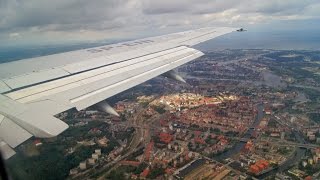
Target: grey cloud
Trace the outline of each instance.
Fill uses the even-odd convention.
[[[0,37],[4,37],[4,33],[8,34],[8,38],[10,33],[19,33],[21,38],[31,34],[35,36],[41,32],[45,38],[46,33],[58,32],[62,35],[64,31],[67,35],[78,33],[80,38],[83,31],[100,35],[94,38],[103,38],[102,34],[117,34],[132,33],[136,31],[148,33],[154,29],[169,28],[177,28],[218,25],[231,26],[245,25],[249,23],[259,23],[278,19],[295,18],[319,18],[320,5],[318,0],[215,0],[88,0],[4,0],[0,0]]]
[[[195,14],[203,14],[221,12],[232,8],[237,9],[239,13],[248,13],[252,12],[266,14],[285,13],[283,14],[297,13],[307,7],[317,2],[317,0],[307,0],[303,1],[299,0],[270,0],[266,1],[258,0],[230,0],[226,1],[216,0],[177,0],[179,1],[165,0],[158,1],[150,0],[144,0],[143,7],[143,11],[149,14],[161,14],[172,13],[187,12]]]
[[[143,13],[148,14],[152,14],[150,15],[157,14],[162,14],[175,13],[179,13],[188,11],[192,9],[192,5],[188,3],[187,1],[183,0],[179,0],[171,1],[165,0],[155,1],[149,0],[146,0],[142,1],[142,9]]]
[[[226,2],[221,1],[217,0],[174,0],[176,1],[168,0],[155,1],[153,0],[143,0],[142,7],[143,12],[147,14],[155,15],[160,14],[166,14],[171,13],[178,14],[176,13],[198,14],[211,13],[220,11],[220,12],[228,8],[232,8],[232,1]]]
[[[3,19],[0,25],[0,29],[17,28],[25,27],[42,26],[53,24],[58,24],[65,25],[68,27],[76,25],[87,25],[99,23],[108,21],[112,21],[118,17],[123,16],[128,16],[126,6],[128,2],[127,0],[117,0],[95,1],[88,1],[84,0],[78,1],[72,0],[64,1],[66,0],[44,1],[31,0],[27,1],[11,1],[7,0],[9,1],[3,3],[2,9],[0,14]]]

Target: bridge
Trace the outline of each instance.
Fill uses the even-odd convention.
[[[320,148],[320,145],[312,144],[295,143],[293,142],[280,142],[279,146],[280,145],[288,145],[295,146],[300,148],[311,149],[315,149]]]
[[[311,149],[315,149],[320,148],[320,145],[314,144],[310,144],[298,143],[286,141],[282,141],[274,142],[271,141],[269,142],[280,146],[295,146],[301,148]],[[253,139],[247,138],[233,138],[245,143],[251,140]]]

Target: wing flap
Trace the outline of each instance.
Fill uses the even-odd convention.
[[[65,76],[69,75],[69,73],[62,69],[58,68],[54,68],[54,69],[47,70],[43,70],[38,72],[34,72],[22,75],[16,77],[12,77],[8,79],[3,79],[4,82],[12,89],[21,88],[21,87],[30,85],[38,83]]]
[[[118,93],[126,90],[132,87],[142,83],[146,81],[162,74],[181,65],[190,61],[203,55],[204,54],[200,52],[196,52],[198,53],[191,54],[187,56],[179,58],[179,59],[171,63],[166,64],[148,71],[146,71],[135,76],[133,76],[124,80],[111,85],[107,86],[101,88],[84,95],[71,100],[72,103],[75,104],[76,108],[79,110],[86,108]]]
[[[8,118],[0,114],[0,151],[1,151],[4,158],[7,159],[15,154],[15,151],[12,149],[14,148],[25,141],[31,137],[32,137],[32,135],[22,128],[16,124]]]
[[[40,99],[45,99],[51,95],[55,95],[55,99],[65,104],[68,103],[68,100],[73,98],[90,92],[94,89],[104,86],[110,85],[119,81],[123,80],[136,74],[142,73],[144,71],[170,62],[181,55],[185,56],[187,52],[188,53],[193,53],[197,50],[185,47],[180,47],[145,56],[110,66],[107,66],[102,68],[89,71],[72,76],[47,83],[6,94],[9,97],[22,103],[28,103],[26,102],[36,101]],[[93,83],[97,81],[96,85],[90,83]],[[69,96],[69,99],[65,98]]]
[[[4,140],[10,147],[14,148],[31,137],[32,137],[32,134],[31,134],[24,129],[19,126],[11,120],[9,118],[5,117],[1,123],[0,126],[0,139]]]
[[[0,113],[11,120],[16,124],[30,133],[37,137],[42,137],[46,138],[53,137],[59,134],[69,127],[68,125],[62,121],[54,117],[50,113],[50,109],[46,109],[47,107],[41,107],[44,109],[39,111],[39,107],[35,109],[35,106],[27,106],[29,105],[19,103],[4,96],[0,95],[1,104],[0,109]],[[1,122],[5,121],[5,119]]]
[[[79,100],[92,95],[90,94],[95,94],[103,89],[118,83],[120,85],[122,81],[135,79],[134,77],[144,73],[149,74],[150,79],[174,68],[178,66],[170,66],[187,57],[191,60],[200,57],[197,55],[203,55],[201,52],[191,48],[185,47],[179,47],[171,49],[129,60],[112,66],[108,66],[78,74],[51,82],[43,84],[6,94],[9,98],[16,100],[21,103],[28,103],[50,99],[51,100],[59,102],[69,107],[76,107],[78,110],[93,105],[92,103],[97,103],[97,100],[86,102],[93,102],[86,105],[83,104],[78,106],[77,104],[81,102]],[[153,75],[154,69],[164,66],[159,72]],[[104,97],[103,99],[99,98],[99,99],[103,100],[108,97]]]
[[[156,46],[152,46],[152,51],[150,50],[149,52],[148,47],[147,47],[137,50],[128,50],[128,52],[126,52],[118,53],[93,59],[89,61],[85,61],[68,65],[61,67],[65,70],[73,74],[88,70],[89,69],[95,69],[100,68],[104,66],[111,68],[115,67],[115,65],[123,65],[125,61],[130,61],[129,63],[131,63],[131,61],[129,60],[135,59],[146,56],[146,54],[155,55],[160,55],[157,53],[155,53]],[[163,51],[159,51],[161,55],[161,52],[170,53],[170,51],[165,50]],[[171,48],[171,51],[176,50],[175,48]],[[167,49],[170,50],[170,49],[167,45]],[[164,48],[160,48],[158,49],[162,49]],[[182,47],[177,47],[180,48]]]
[[[4,159],[8,159],[9,158],[15,154],[15,152],[10,146],[0,139],[0,150]]]
[[[13,121],[34,135],[34,136],[42,138],[49,138],[57,136],[69,127],[67,124],[60,120],[50,115],[50,110],[45,111],[39,111],[39,109],[37,109],[31,108],[33,109],[29,109],[25,112],[15,117],[17,118],[13,120]]]

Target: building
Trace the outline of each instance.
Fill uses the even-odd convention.
[[[96,149],[95,151],[95,155],[96,154],[100,156],[101,154],[101,149]]]
[[[154,146],[154,142],[152,140],[147,146],[145,150],[145,154],[144,152],[145,156],[145,160],[148,161],[149,161],[151,155],[151,151],[152,151]]]
[[[252,165],[251,164],[250,169],[249,171],[255,174],[259,174],[261,172],[260,168],[256,165]]]
[[[121,161],[120,164],[123,165],[128,165],[126,166],[130,165],[128,166],[133,166],[137,167],[142,163],[138,161],[134,161],[124,160],[125,161]]]
[[[144,170],[140,175],[141,178],[146,178],[148,175],[150,171],[149,167],[148,167],[145,169]]]
[[[254,174],[257,175],[263,171],[264,170],[268,168],[269,167],[269,163],[267,161],[263,160],[260,160],[255,163],[256,164],[251,165],[249,171]]]
[[[69,172],[69,175],[74,175],[78,173],[78,169],[77,168],[73,168],[75,169],[71,169]]]
[[[159,136],[160,140],[161,141],[167,144],[171,142],[173,138],[170,134],[161,132]]]
[[[92,156],[92,158],[98,160],[99,159],[99,155],[95,153],[93,153]]]
[[[94,165],[96,161],[97,160],[93,158],[89,158],[88,161],[88,162],[90,165]]]
[[[104,137],[98,140],[97,143],[101,146],[107,146],[108,142],[110,141],[104,136]]]
[[[306,161],[302,161],[302,166],[305,167],[306,167],[308,163]]]
[[[285,132],[281,132],[281,140],[284,140],[285,136]]]
[[[86,168],[86,162],[81,162],[79,165],[79,167],[81,170],[85,170]]]

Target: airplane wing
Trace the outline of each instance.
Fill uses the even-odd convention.
[[[190,47],[194,45],[236,30],[235,28],[225,28],[207,28],[177,33],[121,43],[63,53],[16,61],[8,63],[0,64],[0,148],[3,154],[6,159],[15,154],[14,148],[28,139],[33,136],[43,138],[48,138],[56,136],[68,128],[68,125],[62,121],[53,116],[57,114],[72,108],[81,110],[101,102],[110,97],[162,74],[203,55],[203,53]]]

